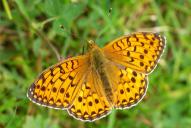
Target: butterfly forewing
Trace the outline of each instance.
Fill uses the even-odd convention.
[[[37,79],[28,90],[28,97],[34,102],[41,105],[54,108],[58,108],[62,109],[70,107],[75,97],[78,93],[80,89],[84,79],[84,74],[86,74],[87,64],[87,60],[88,60],[86,56],[77,56],[79,57],[72,58],[65,60],[64,60],[57,64],[45,70]]]
[[[165,46],[165,38],[159,34],[146,32],[140,32],[138,33],[137,33],[121,37],[111,42],[103,48],[105,54],[108,59],[114,62],[120,63],[121,64],[125,66],[140,72],[146,73],[150,73],[155,67],[158,61],[159,60]]]

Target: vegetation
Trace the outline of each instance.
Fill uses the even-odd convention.
[[[103,128],[135,128],[145,128],[149,127],[153,128],[189,128],[191,125],[191,47],[191,0],[162,0],[158,1],[152,0],[147,0],[143,1],[137,0],[100,1],[76,0],[32,0],[28,1],[22,0],[2,0],[0,6],[0,128],[33,128],[38,127],[49,128],[71,128],[75,127],[84,128],[92,128],[96,127]],[[58,62],[53,50],[49,47],[48,42],[52,44],[64,58],[70,56],[74,56],[82,53],[82,49],[88,39],[93,39],[101,48],[108,42],[116,38],[125,34],[131,33],[138,31],[146,31],[159,32],[166,36],[167,42],[166,48],[159,65],[153,73],[149,75],[149,86],[148,91],[144,99],[137,106],[127,110],[115,110],[108,116],[92,123],[85,123],[74,119],[65,111],[50,109],[33,104],[26,96],[27,90],[38,75],[42,70]]]

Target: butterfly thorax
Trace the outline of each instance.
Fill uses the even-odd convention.
[[[104,91],[106,97],[109,102],[109,103],[113,103],[113,97],[112,90],[111,86],[112,88],[111,82],[109,78],[109,73],[107,69],[107,66],[109,61],[105,56],[101,48],[100,48],[94,43],[95,44],[91,44],[91,46],[89,50],[90,56],[90,61],[92,70],[93,70],[97,72],[99,77],[100,77],[102,83],[102,87]]]

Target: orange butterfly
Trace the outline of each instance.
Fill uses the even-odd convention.
[[[140,32],[118,38],[107,44],[104,48],[100,48],[92,41],[88,42],[89,49],[86,54],[61,61],[42,72],[42,73],[31,86],[28,91],[28,96],[31,101],[40,105],[57,109],[66,109],[70,115],[83,121],[93,121],[101,118],[109,114],[113,108],[120,109],[125,109],[136,105],[144,96],[146,92],[148,84],[148,74],[151,73],[156,66],[165,47],[165,38],[159,34],[147,32]]]

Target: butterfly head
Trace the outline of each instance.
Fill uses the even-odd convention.
[[[88,40],[88,50],[90,50],[96,47],[97,46],[95,42],[96,41],[90,40]]]

